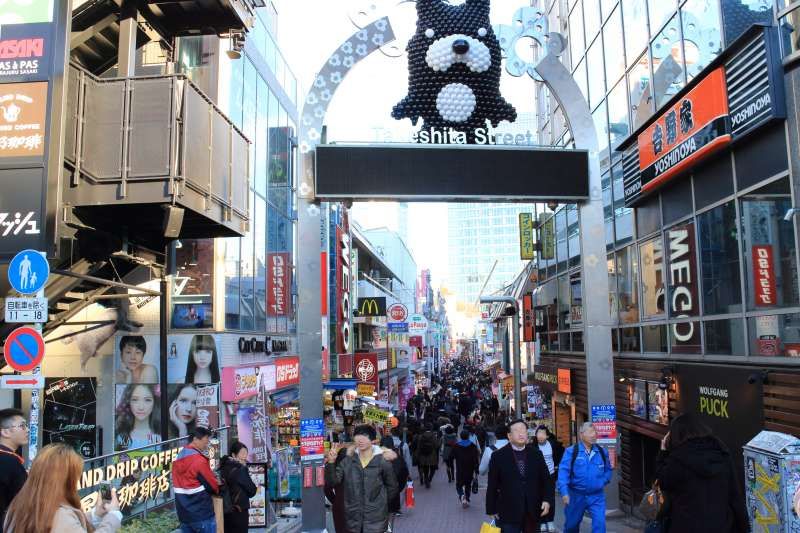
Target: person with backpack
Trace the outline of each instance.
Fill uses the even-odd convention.
[[[415,438],[416,443],[415,447],[416,458],[419,470],[421,484],[430,489],[430,484],[438,466],[440,442],[430,423],[426,423],[424,432]]]
[[[497,426],[494,431],[496,439],[494,444],[489,444],[484,451],[479,468],[479,475],[485,475],[488,471],[491,457],[494,452],[508,444],[508,428],[503,424]]]
[[[452,455],[455,461],[456,471],[456,488],[463,508],[469,507],[470,503],[471,489],[474,477],[479,465],[480,454],[477,447],[469,438],[469,432],[463,429],[460,433],[460,439],[452,448]]]
[[[220,476],[223,481],[221,488],[221,494],[223,498],[224,526],[225,533],[247,533],[249,525],[249,514],[250,500],[258,491],[250,476],[247,467],[248,448],[239,441],[234,441],[230,448],[230,454],[222,457],[220,464]]]
[[[442,455],[443,461],[446,466],[448,478],[448,483],[452,483],[455,479],[455,466],[454,461],[453,448],[457,442],[457,438],[455,428],[450,424],[446,424],[443,429],[443,433]]]
[[[558,468],[564,453],[564,447],[549,430],[544,424],[537,427],[533,444],[542,454],[547,465],[552,482],[551,490],[555,491],[555,484],[558,474]],[[542,531],[555,531],[554,521],[555,509],[551,508],[550,513],[542,519]],[[550,496],[554,499],[554,493]]]
[[[557,478],[558,489],[565,506],[565,520],[564,533],[578,533],[585,511],[589,511],[592,521],[592,533],[606,533],[604,487],[610,483],[613,473],[606,451],[596,444],[597,433],[591,422],[586,422],[580,427],[579,434],[580,441],[566,450],[560,463]]]

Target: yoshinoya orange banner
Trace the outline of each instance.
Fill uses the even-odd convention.
[[[728,104],[724,68],[720,67],[711,72],[708,76],[665,112],[638,137],[639,157],[639,166],[641,173],[642,194],[660,186],[671,178],[699,160],[720,149],[731,142],[728,124]]]

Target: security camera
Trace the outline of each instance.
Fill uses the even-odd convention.
[[[784,221],[789,222],[792,220],[793,216],[799,212],[800,212],[800,208],[792,207],[787,210],[783,218]]]

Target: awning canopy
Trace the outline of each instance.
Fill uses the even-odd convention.
[[[355,379],[333,379],[323,384],[323,388],[331,390],[342,390],[351,389],[355,390],[357,386],[357,383]]]

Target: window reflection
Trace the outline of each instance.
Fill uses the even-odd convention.
[[[572,63],[575,64],[578,58],[582,56],[585,49],[583,17],[581,6],[581,2],[576,2],[576,6],[569,15],[569,35],[570,55],[572,59]]]
[[[203,240],[182,240],[179,249],[176,245],[175,255],[177,270],[174,278],[172,302],[173,306],[172,327],[180,329],[209,328],[213,327],[213,303],[214,241],[210,239]]]
[[[759,316],[748,319],[748,329],[750,337],[750,350],[751,356],[780,356],[800,358],[800,314],[790,314]]]
[[[740,356],[745,354],[743,321],[740,319],[733,319],[729,320],[724,320],[708,321],[704,323],[705,335],[706,353],[710,355],[738,355]]]
[[[665,310],[664,291],[665,291],[663,265],[663,249],[662,240],[660,236],[640,245],[642,288],[643,316],[645,318],[663,315]]]
[[[633,123],[632,129],[636,129],[643,125],[654,112],[650,80],[650,65],[649,56],[646,51],[637,61],[629,72],[628,77],[629,97],[632,121]]]
[[[622,75],[625,69],[625,59],[623,39],[622,24],[620,9],[616,9],[606,23],[603,29],[603,40],[605,49],[606,75],[608,84],[612,85],[616,83]]]
[[[660,107],[680,90],[685,85],[685,70],[677,14],[667,23],[662,32],[651,42],[651,49],[653,60],[653,81],[656,108]]]
[[[583,0],[584,8],[585,31],[587,42],[591,42],[593,38],[597,35],[600,29],[601,20],[600,19],[601,15],[599,6],[597,0]]]
[[[606,91],[604,70],[602,40],[601,38],[597,38],[591,45],[587,53],[587,64],[589,85],[590,107],[593,109],[605,96]]]
[[[721,52],[721,40],[719,2],[715,0],[688,0],[681,9],[681,20],[683,33],[685,58],[687,74],[687,78],[691,80]]]
[[[623,11],[623,16],[625,28],[624,34],[626,55],[628,59],[628,64],[632,64],[632,58],[636,58],[646,47],[648,40],[647,17],[645,1],[640,0],[622,0],[621,6]]]
[[[648,9],[651,32],[655,33],[656,31],[660,30],[665,21],[673,14],[676,8],[675,0],[648,0]]]
[[[723,17],[725,29],[725,39],[726,43],[730,44],[753,24],[758,23],[772,24],[773,20],[773,8],[776,3],[772,0],[722,0]]]
[[[638,261],[630,246],[617,253],[617,272],[619,299],[619,314],[621,323],[626,323],[637,322],[639,318],[638,293]]]
[[[630,134],[630,130],[628,114],[628,101],[625,82],[622,80],[610,91],[607,101],[608,105],[609,123],[610,143],[613,150]]]
[[[733,202],[729,202],[698,216],[699,239],[700,243],[704,314],[723,314],[741,311],[741,296],[739,266],[739,258],[735,207]]]

